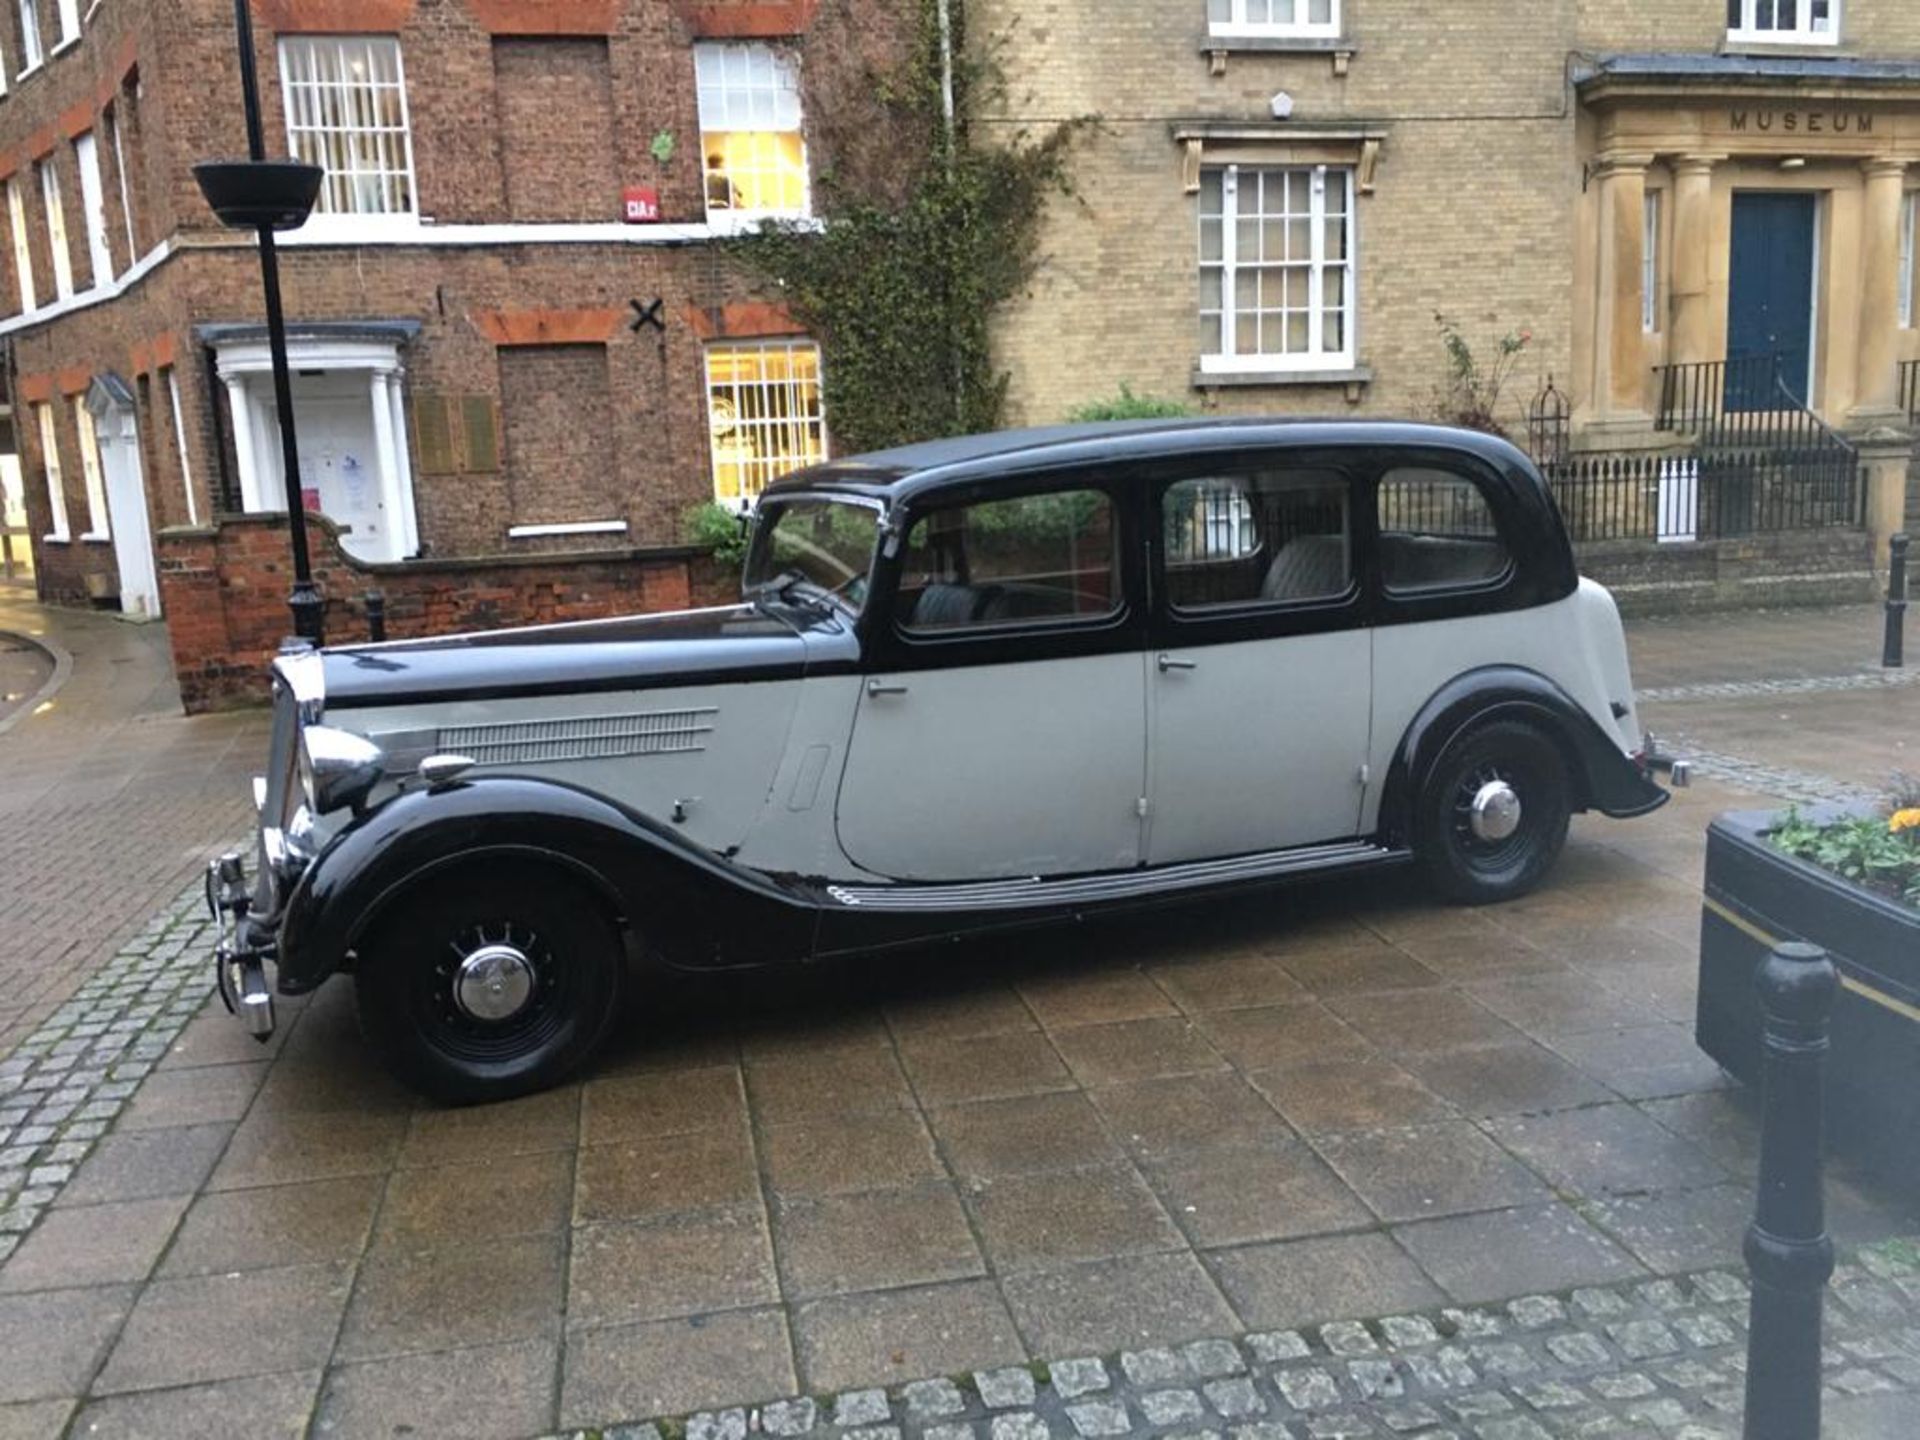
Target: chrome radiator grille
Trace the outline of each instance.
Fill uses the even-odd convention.
[[[535,764],[702,751],[715,725],[717,707],[479,725],[446,726],[437,731],[437,750],[469,757],[481,765]]]

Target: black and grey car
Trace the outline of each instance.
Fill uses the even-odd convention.
[[[273,1028],[272,989],[300,995],[342,971],[352,977],[367,1034],[410,1083],[452,1101],[498,1098],[550,1084],[584,1064],[649,966],[736,968],[898,948],[903,964],[940,963],[909,949],[929,940],[1340,872],[1418,865],[1443,895],[1471,904],[1518,895],[1539,882],[1558,854],[1574,811],[1640,816],[1667,798],[1648,770],[1618,613],[1606,590],[1582,578],[1542,477],[1517,449],[1485,435],[1408,425],[1176,421],[1061,428],[956,439],[836,461],[779,481],[759,500],[741,603],[724,608],[308,652],[274,662],[274,728],[254,880],[226,856],[208,882],[227,929],[218,964],[222,989],[260,1035]]]

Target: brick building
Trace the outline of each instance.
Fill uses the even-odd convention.
[[[1549,0],[1533,5],[1434,5],[1423,0],[1202,0],[1114,8],[1063,0],[981,0],[974,24],[1006,32],[1007,129],[1083,114],[1101,117],[1074,157],[1079,202],[1049,212],[1035,297],[998,327],[1018,419],[1045,423],[1120,386],[1224,411],[1427,415],[1446,368],[1435,312],[1454,318],[1484,362],[1505,332],[1533,336],[1502,412],[1510,426],[1548,373],[1571,402],[1573,444],[1589,449],[1659,444],[1664,367],[1777,351],[1789,389],[1829,423],[1858,433],[1905,415],[1914,398],[1916,193],[1920,193],[1920,7],[1907,0]],[[1060,364],[1061,336],[1072,336],[1073,364]]]
[[[420,586],[456,592],[460,561],[480,560],[494,617],[515,619],[515,587],[546,590],[532,613],[580,613],[631,602],[600,583],[613,551],[675,553],[689,508],[714,497],[732,504],[827,447],[818,349],[779,306],[747,291],[715,243],[761,218],[808,216],[818,174],[892,142],[871,77],[899,61],[901,0],[252,0],[270,150],[321,163],[328,173],[313,220],[282,240],[305,508],[322,513],[317,563],[335,573],[329,603],[378,582],[404,631]],[[224,632],[271,634],[285,577],[232,566],[273,549],[254,537],[286,505],[253,242],[221,228],[198,195],[192,164],[245,152],[230,0],[4,0],[0,5],[0,224],[0,335],[9,343],[24,498],[42,596],[170,615],[184,679]],[[553,557],[593,552],[576,574]]]

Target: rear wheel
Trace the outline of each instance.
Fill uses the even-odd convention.
[[[498,1100],[546,1088],[580,1068],[603,1041],[617,1013],[624,972],[622,939],[596,897],[564,872],[538,865],[488,862],[461,867],[425,881],[381,917],[370,940],[359,947],[355,981],[361,1028],[399,1078],[431,1097],[456,1104]]]
[[[1559,855],[1568,831],[1571,807],[1566,764],[1553,740],[1534,726],[1516,721],[1495,721],[1478,727],[1453,744],[1434,768],[1424,791],[1416,842],[1421,862],[1438,893],[1459,903],[1484,904],[1518,897],[1535,888]]]

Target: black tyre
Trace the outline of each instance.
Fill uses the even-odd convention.
[[[1566,763],[1553,740],[1534,726],[1518,721],[1493,721],[1477,727],[1453,743],[1435,766],[1423,791],[1416,832],[1416,850],[1433,886],[1444,898],[1464,904],[1485,904],[1515,898],[1533,889],[1549,870],[1564,845],[1572,809]]]
[[[434,1099],[459,1104],[500,1100],[548,1088],[581,1068],[601,1044],[619,1009],[626,958],[620,935],[596,895],[564,872],[542,865],[491,861],[458,867],[427,879],[380,917],[358,954],[354,978],[361,1029],[399,1079]]]

